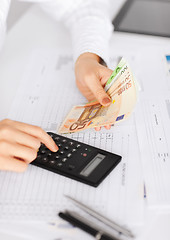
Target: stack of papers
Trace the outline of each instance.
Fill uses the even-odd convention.
[[[140,65],[142,61],[141,56],[130,53],[123,53],[135,72],[141,87],[140,97],[135,111],[128,120],[113,127],[109,131],[104,129],[97,133],[94,129],[68,135],[72,138],[112,152],[122,156],[122,161],[101,184],[97,189],[31,165],[30,165],[25,173],[0,172],[0,205],[1,219],[6,220],[39,220],[55,222],[57,213],[63,209],[68,208],[70,203],[64,198],[64,194],[71,196],[83,203],[87,204],[97,211],[99,211],[120,224],[134,229],[142,225],[145,219],[145,211],[146,207],[159,209],[164,208],[170,208],[170,183],[169,179],[170,165],[170,119],[170,79],[167,74],[165,60],[166,60],[163,50],[156,54],[161,57],[158,62],[148,50],[148,57],[140,69]],[[36,49],[31,55],[24,72],[22,81],[8,117],[12,119],[40,126],[47,131],[56,131],[72,106],[76,105],[80,102],[87,102],[79,92],[75,84],[72,56],[68,49],[64,51],[51,49],[47,50],[41,49]],[[114,57],[111,57],[109,67],[114,68],[118,59],[122,56],[114,51]],[[145,68],[145,74],[142,73]]]
[[[126,225],[143,224],[143,207],[144,203],[143,194],[144,183],[143,178],[139,150],[139,146],[135,144],[138,142],[136,133],[135,120],[133,116],[124,124],[120,124],[108,131],[104,129],[98,133],[93,129],[69,135],[72,138],[115,153],[122,156],[122,161],[117,167],[103,182],[99,187],[95,189],[79,182],[66,178],[31,165],[30,165],[25,173],[20,174],[8,172],[0,172],[0,178],[2,183],[1,187],[0,208],[2,218],[49,220],[55,220],[57,212],[69,204],[64,197],[64,194],[71,196],[80,201],[85,203],[116,221]],[[77,103],[86,101],[79,92],[75,84],[72,57],[68,49],[64,52],[51,50],[47,51],[39,49],[32,54],[24,72],[24,76],[12,107],[8,117],[12,119],[29,123],[40,126],[47,131],[56,131],[71,107]]]

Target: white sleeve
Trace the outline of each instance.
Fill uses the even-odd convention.
[[[109,41],[110,37],[113,30],[113,27],[111,22],[110,11],[110,2],[112,1],[106,0],[54,0],[46,1],[44,0],[41,4],[44,10],[50,14],[54,18],[59,21],[63,21],[70,31],[72,40],[74,60],[75,62],[79,55],[85,52],[89,52],[97,54],[99,56],[106,62],[108,61],[109,53],[108,55]]]
[[[6,21],[8,13],[11,0],[0,0],[0,49],[1,49],[3,44],[6,32]]]

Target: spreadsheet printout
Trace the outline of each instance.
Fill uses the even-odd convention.
[[[111,218],[125,224],[130,225],[141,224],[143,221],[144,208],[143,187],[143,180],[140,156],[137,141],[137,136],[134,116],[124,123],[112,127],[110,131],[103,129],[98,133],[94,129],[68,135],[69,137],[118,154],[122,155],[122,161],[101,184],[98,188],[89,187],[81,183],[34,166],[30,165],[25,173],[0,172],[0,177],[2,184],[0,187],[0,202],[1,218],[28,219],[55,219],[57,212],[69,205],[68,201],[64,198],[64,194],[69,195],[83,202]],[[86,102],[86,100],[79,92],[75,84],[73,66],[72,56],[70,52],[42,50],[38,50],[33,52],[26,68],[23,72],[23,78],[12,106],[8,117],[12,119],[40,126],[47,131],[52,131],[56,132],[62,121],[73,105]]]

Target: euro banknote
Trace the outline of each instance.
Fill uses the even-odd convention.
[[[105,90],[111,99],[111,104],[106,107],[102,106],[99,102],[96,101],[90,102],[84,105],[78,105],[73,107],[62,124],[59,129],[59,133],[70,133],[80,131],[89,128],[102,127],[102,126],[115,124],[116,122],[124,120],[129,117],[133,110],[135,106],[137,99],[137,90],[138,92],[136,81],[134,77],[130,67],[126,60],[123,57],[111,75],[107,82],[105,86]]]

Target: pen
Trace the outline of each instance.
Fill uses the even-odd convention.
[[[104,231],[99,230],[99,227],[98,227],[94,224],[90,222],[87,222],[87,220],[76,213],[74,212],[65,211],[67,212],[60,212],[59,215],[61,218],[67,221],[72,224],[72,225],[77,227],[83,230],[93,236],[98,240],[119,240],[119,239],[112,235],[108,234]]]
[[[147,197],[146,192],[146,186],[144,182],[144,199],[148,198]]]
[[[134,238],[134,236],[131,231],[119,225],[112,220],[111,220],[107,218],[101,214],[92,209],[93,208],[88,207],[82,203],[75,199],[67,195],[64,196],[69,199],[83,210],[92,216],[113,229],[118,232],[125,235],[126,236],[133,238]]]

